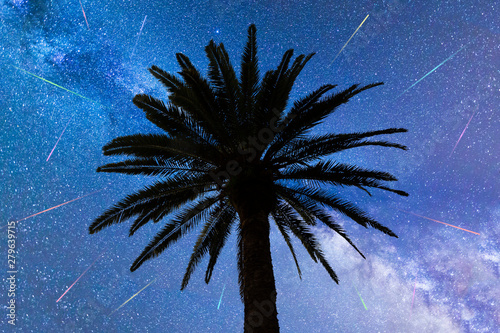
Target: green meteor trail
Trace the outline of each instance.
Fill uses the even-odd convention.
[[[467,44],[465,45],[446,59],[441,63],[429,72],[416,82],[413,84],[399,95],[395,98],[397,99],[398,98],[407,91],[418,83],[430,74],[436,70],[442,65],[449,60],[459,52],[466,46],[469,44]]]
[[[361,296],[354,285],[353,286],[361,300],[362,303],[365,309],[367,310],[367,308]]]
[[[42,80],[55,86],[59,88],[69,92],[80,97],[90,101],[94,103],[96,103],[96,102],[84,96],[72,91],[57,84],[43,78],[13,65],[9,65],[28,74]]]

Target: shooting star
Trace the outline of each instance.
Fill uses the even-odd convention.
[[[404,210],[398,209],[399,210],[406,213],[410,214],[426,219],[439,223],[455,228],[472,233],[477,235],[481,235],[479,233],[468,230],[460,227],[456,226],[440,221],[433,219],[420,215],[410,212]]]
[[[89,30],[90,30],[88,22],[86,16],[85,12],[83,8],[83,6],[81,0],[79,0],[80,2],[81,7],[83,14],[83,15],[85,19],[86,24]]]
[[[367,310],[367,308],[361,296],[354,285],[353,283],[353,286],[361,300],[363,305],[366,310]]]
[[[134,56],[135,50],[137,46],[139,40],[145,23],[146,21],[147,15],[146,15],[143,21],[137,38],[132,52],[131,59]]]
[[[65,294],[74,286],[85,273],[89,270],[102,255],[106,250],[102,252],[92,263],[78,278],[68,289],[64,292],[56,302],[56,303],[60,301]]]
[[[32,76],[42,80],[55,86],[59,88],[69,92],[75,95],[90,101],[94,103],[96,103],[96,102],[88,98],[70,90],[59,85],[43,78],[27,71],[13,65],[9,65],[28,74]]]
[[[426,77],[436,70],[445,63],[458,53],[469,44],[466,44],[457,51],[450,56],[437,66],[429,72],[416,82],[413,84],[399,95],[395,98],[397,99],[398,98],[411,88],[421,81]]]
[[[122,307],[132,299],[138,295],[139,293],[145,289],[154,282],[155,282],[157,278],[156,278],[140,290],[130,298],[126,301],[119,307],[109,314],[108,316],[112,316],[111,315]]]
[[[450,158],[456,148],[461,139],[469,125],[479,106],[478,104],[476,107],[476,108],[473,113],[464,129],[461,134],[453,149],[450,154],[449,156]]]
[[[46,162],[48,162],[48,160],[49,160],[57,145],[65,131],[71,121],[73,117],[73,115],[66,125],[63,130],[61,134],[56,142],[47,159]]]
[[[349,42],[357,32],[364,23],[369,16],[368,14],[365,18],[355,31],[351,36],[347,42],[346,42],[342,48],[338,53],[334,59],[332,61],[327,67],[327,68],[331,66],[331,65],[336,59],[340,54]]]
[[[96,191],[90,193],[71,200],[55,206],[42,211],[16,221],[16,223],[30,218],[46,212],[62,206],[81,199],[104,190],[107,188],[103,188],[103,189]]]
[[[225,283],[220,297],[220,298],[217,309],[219,309],[221,304],[222,299],[225,288]]]

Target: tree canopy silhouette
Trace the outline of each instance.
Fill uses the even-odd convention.
[[[323,224],[344,238],[360,255],[364,257],[339,224],[333,219],[328,210],[337,211],[363,226],[374,228],[392,237],[397,237],[395,233],[375,220],[355,205],[333,193],[332,187],[355,187],[371,195],[371,189],[378,189],[405,196],[409,194],[384,185],[397,179],[389,173],[336,162],[330,158],[332,154],[356,147],[376,146],[406,149],[403,145],[382,140],[367,140],[376,136],[406,132],[404,128],[392,128],[359,133],[311,135],[311,130],[354,96],[365,90],[381,85],[377,83],[361,86],[357,84],[336,93],[329,93],[337,86],[325,84],[297,101],[287,110],[289,96],[297,76],[314,54],[300,55],[292,62],[293,50],[286,51],[276,69],[267,71],[261,78],[258,67],[256,29],[252,24],[248,29],[248,38],[241,61],[241,74],[237,77],[223,44],[212,41],[204,48],[209,61],[207,78],[203,77],[187,56],[177,52],[176,57],[181,69],[177,76],[154,66],[149,69],[150,73],[162,83],[169,93],[167,103],[142,93],[134,97],[133,103],[145,112],[147,119],[163,130],[164,134],[138,134],[116,138],[102,148],[105,155],[127,155],[130,159],[98,167],[97,172],[111,172],[159,177],[155,183],[127,196],[99,216],[90,226],[90,233],[95,233],[106,227],[134,218],[130,231],[130,236],[148,222],[166,221],[163,227],[132,264],[131,271],[135,271],[148,260],[157,256],[183,236],[201,226],[181,287],[186,287],[193,272],[205,256],[209,257],[205,280],[208,284],[220,253],[231,233],[237,233],[237,263],[241,298],[244,304],[245,332],[279,332],[276,305],[276,292],[270,247],[270,221],[274,224],[282,235],[301,275],[291,237],[296,236],[313,260],[322,264],[332,279],[338,283],[338,277],[327,261],[315,236],[313,226]]]

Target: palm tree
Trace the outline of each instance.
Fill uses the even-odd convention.
[[[157,256],[197,226],[203,223],[180,288],[185,288],[195,268],[208,253],[209,259],[204,281],[209,282],[219,255],[231,233],[236,230],[240,294],[244,304],[245,332],[279,332],[276,305],[276,292],[270,248],[270,217],[283,236],[301,275],[290,236],[297,237],[315,262],[319,261],[337,284],[339,279],[326,260],[312,228],[320,222],[340,235],[364,257],[349,238],[341,226],[334,221],[327,210],[331,209],[345,215],[364,227],[370,226],[396,238],[390,229],[380,224],[353,204],[336,196],[330,189],[336,186],[354,186],[371,195],[368,189],[375,188],[406,196],[405,192],[386,187],[383,182],[397,180],[391,174],[336,162],[326,158],[334,153],[355,147],[378,146],[407,149],[401,145],[384,141],[365,140],[374,136],[405,132],[401,127],[360,133],[308,135],[311,130],[352,97],[363,91],[382,84],[377,83],[364,86],[354,85],[343,91],[325,96],[335,85],[326,84],[296,102],[286,111],[288,99],[295,80],[313,54],[298,56],[289,67],[294,50],[286,51],[276,70],[269,70],[259,79],[255,25],[248,28],[248,39],[242,56],[241,75],[237,77],[222,43],[218,45],[212,40],[205,49],[209,62],[206,80],[185,55],[178,53],[176,57],[181,69],[179,78],[153,65],[149,70],[169,91],[169,103],[141,93],[133,98],[134,104],[145,112],[147,119],[163,130],[165,134],[138,134],[116,138],[102,148],[105,155],[126,155],[132,157],[122,162],[107,164],[98,168],[97,172],[113,172],[161,177],[157,182],[125,198],[106,211],[90,225],[90,234],[109,226],[136,217],[130,229],[130,236],[149,221],[158,222],[168,216],[168,221],[130,267],[133,272],[146,261]]]

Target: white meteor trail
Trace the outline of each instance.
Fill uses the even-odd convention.
[[[131,59],[134,56],[135,50],[137,46],[139,40],[142,33],[143,28],[146,21],[147,15],[146,15],[143,21],[137,38],[132,52]]]
[[[155,282],[157,278],[156,278],[148,284],[131,297],[116,309],[109,314],[108,316],[112,316],[111,315],[122,307],[135,297],[141,292],[154,282]]]
[[[71,121],[73,117],[72,116],[64,128],[58,139],[55,144],[48,157],[46,161],[47,163],[50,158],[52,154],[57,146],[57,145],[65,131]]]
[[[336,59],[347,45],[349,42],[357,32],[364,23],[369,16],[368,14],[365,18],[355,31],[351,36],[347,42],[346,42],[342,48],[338,53],[336,56],[328,66],[329,68],[331,65]]]

